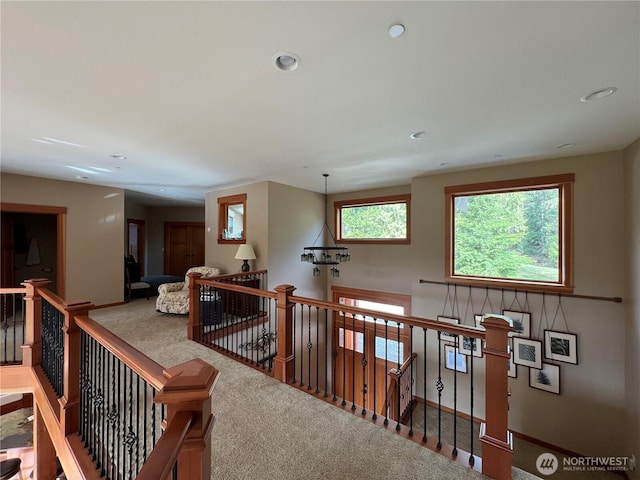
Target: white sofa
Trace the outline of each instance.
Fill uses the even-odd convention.
[[[189,314],[189,281],[188,274],[194,272],[201,273],[203,278],[216,276],[221,274],[220,270],[214,267],[200,266],[190,268],[187,272],[184,282],[167,283],[163,284],[158,287],[158,296],[156,302],[156,310],[163,313],[182,314]]]

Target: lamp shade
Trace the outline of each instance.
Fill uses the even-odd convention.
[[[248,244],[241,244],[239,247],[235,256],[235,259],[248,260],[253,260],[257,258],[254,251],[252,245]]]

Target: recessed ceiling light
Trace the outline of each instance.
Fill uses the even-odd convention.
[[[115,159],[122,160],[126,160],[127,158],[126,156],[122,155],[112,154],[114,155],[110,155],[110,157]]]
[[[424,131],[418,131],[410,134],[410,138],[415,140],[420,139],[422,139],[426,134],[426,132]]]
[[[155,189],[159,192],[164,192],[167,190],[163,188],[157,188],[159,189]]]
[[[296,70],[299,66],[300,62],[300,57],[294,53],[288,52],[281,52],[276,54],[273,58],[274,66],[278,69],[284,71],[292,71]]]
[[[397,38],[401,36],[405,33],[405,28],[403,24],[397,23],[391,25],[388,30],[389,35],[393,38]]]
[[[565,143],[557,146],[558,149],[567,149],[575,147],[577,145],[574,143]]]
[[[611,95],[617,91],[617,87],[606,87],[594,91],[587,94],[580,98],[580,101],[586,103],[595,100],[601,99]]]

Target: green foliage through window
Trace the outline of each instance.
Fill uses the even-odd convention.
[[[573,187],[576,175],[568,173],[541,177],[516,179],[445,187],[446,251],[445,278],[450,282],[497,287],[518,288],[564,292],[573,292],[573,268],[572,264],[573,238]]]
[[[462,275],[557,282],[559,269],[558,260],[559,244],[558,227],[559,193],[557,188],[543,190],[523,191],[455,197],[455,237],[454,251],[455,274]]]
[[[391,243],[395,242],[408,243],[409,239],[409,209],[410,195],[399,195],[398,196],[382,197],[336,202],[335,206],[336,212],[338,239],[342,241],[385,242]]]

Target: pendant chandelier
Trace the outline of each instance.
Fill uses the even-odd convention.
[[[310,263],[314,265],[313,272],[314,277],[320,276],[321,271],[319,266],[326,265],[331,265],[330,273],[334,277],[339,277],[341,271],[336,267],[339,263],[350,261],[350,255],[347,247],[337,246],[335,239],[327,223],[327,179],[329,174],[323,174],[325,181],[325,205],[324,224],[313,245],[314,246],[304,247],[304,253],[301,254],[301,261]],[[328,237],[333,241],[333,246],[316,246],[316,244],[325,231],[328,232]]]

